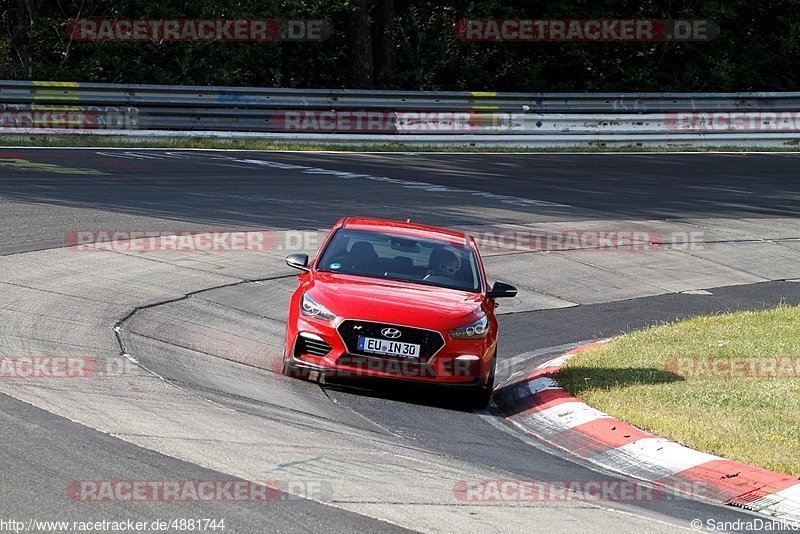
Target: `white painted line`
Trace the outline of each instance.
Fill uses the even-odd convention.
[[[581,345],[581,343],[570,343],[562,345],[540,349],[519,354],[513,357],[498,361],[497,366],[497,373],[523,365],[528,361],[543,355],[554,354],[559,354],[577,347]],[[515,376],[519,372],[515,372],[510,376]],[[502,381],[506,382],[507,380]]]
[[[231,158],[233,162],[258,165],[285,170],[298,170],[306,174],[328,175],[346,179],[363,179],[396,185],[411,189],[420,189],[430,192],[436,192],[471,195],[514,205],[542,207],[573,208],[573,206],[548,201],[531,199],[507,195],[502,195],[488,192],[441,185],[424,182],[399,179],[320,168],[289,164],[274,161],[255,159],[241,159]]]
[[[601,344],[606,343],[612,339],[610,338],[603,338],[596,340],[578,343],[573,346],[569,351],[538,366],[533,370],[538,370],[550,367],[561,367],[570,359],[579,354],[574,350],[581,347],[585,347],[588,345]]]
[[[536,367],[535,370],[538,370],[550,367],[560,367],[576,354],[571,352],[548,361]]]

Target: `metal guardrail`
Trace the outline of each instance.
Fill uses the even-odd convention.
[[[439,92],[378,91],[100,84],[90,83],[0,81],[0,133],[87,133],[149,137],[180,134],[192,136],[287,138],[295,141],[365,143],[383,140],[448,144],[472,143],[517,146],[601,143],[606,144],[725,142],[782,146],[800,144],[800,93],[644,93],[640,94]]]
[[[334,109],[387,110],[436,111],[454,111],[474,109],[504,112],[575,113],[705,111],[800,110],[800,92],[724,93],[693,94],[681,93],[520,93],[332,90],[304,89],[104,84],[61,82],[0,81],[0,102],[20,104],[60,104],[66,100],[98,106],[225,108],[239,106],[255,109]]]

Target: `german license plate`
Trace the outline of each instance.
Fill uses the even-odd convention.
[[[388,340],[384,339],[359,336],[358,341],[358,349],[364,352],[384,355],[402,358],[419,358],[421,345]]]

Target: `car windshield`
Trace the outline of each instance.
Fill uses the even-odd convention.
[[[462,245],[383,232],[348,229],[339,229],[335,234],[317,262],[317,270],[376,278],[410,282],[478,293],[481,288],[481,280],[474,251],[467,247],[466,243]]]

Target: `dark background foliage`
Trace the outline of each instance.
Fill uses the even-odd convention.
[[[21,79],[171,84],[432,90],[546,91],[797,91],[800,78],[800,0],[646,0],[638,2],[623,0],[525,1],[521,0],[445,1],[421,0],[129,0],[5,0],[0,23],[0,79]],[[104,43],[70,42],[66,27],[69,19],[88,18],[270,18],[327,19],[333,23],[334,34],[323,42]],[[586,42],[552,43],[468,42],[457,40],[452,31],[455,20],[467,18],[636,18],[711,19],[721,26],[719,37],[708,42]]]

